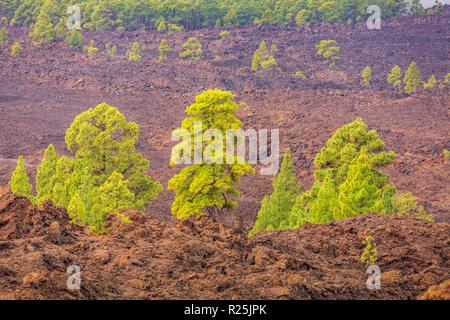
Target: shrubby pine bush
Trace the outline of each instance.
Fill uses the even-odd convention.
[[[418,87],[419,87],[421,79],[420,76],[420,72],[415,62],[412,62],[405,73],[405,75],[403,81],[405,85],[404,89],[406,93],[411,93],[415,92]]]
[[[221,40],[223,41],[227,39],[229,37],[230,33],[229,31],[224,31],[220,33]]]
[[[176,148],[172,149],[171,165],[179,164],[180,159],[186,156],[190,159],[195,159],[194,154],[204,155],[202,163],[195,163],[184,168],[169,181],[167,190],[174,190],[176,194],[175,200],[172,206],[172,213],[179,219],[184,219],[194,215],[197,219],[204,214],[203,210],[214,216],[221,213],[223,208],[233,209],[237,207],[234,197],[240,195],[236,188],[242,175],[254,174],[252,167],[247,163],[238,163],[235,155],[228,155],[224,141],[227,129],[240,131],[242,124],[234,115],[238,110],[238,106],[233,100],[232,93],[216,89],[206,91],[196,97],[196,102],[187,108],[186,113],[190,116],[183,120],[180,129],[186,129],[191,136],[181,142],[182,150]],[[199,148],[195,148],[195,139],[200,137],[195,128],[195,122],[201,122],[201,137],[204,142]],[[220,131],[224,139],[222,141],[214,135],[214,139],[205,139],[209,129]],[[236,139],[237,143],[242,143],[243,135],[237,134],[229,139]],[[227,157],[235,160],[227,162]],[[176,130],[173,135],[178,135]]]
[[[138,42],[134,42],[131,49],[127,50],[126,55],[130,61],[140,61],[142,56],[140,55],[141,51],[141,48]]]
[[[166,39],[162,39],[160,44],[158,48],[159,54],[159,61],[163,61],[167,59],[167,52],[169,49],[169,45],[168,47]]]
[[[73,223],[89,224],[93,230],[100,232],[105,231],[104,222],[109,215],[115,214],[124,222],[130,222],[129,218],[119,211],[124,208],[133,208],[143,213],[150,201],[156,197],[162,189],[161,185],[143,173],[148,169],[149,163],[141,154],[135,153],[135,143],[138,139],[139,129],[136,123],[126,121],[124,116],[115,108],[104,103],[77,116],[66,133],[66,143],[69,151],[75,154],[74,159],[57,155],[53,146],[49,144],[42,161],[37,171],[36,184],[36,198],[30,196],[31,189],[27,184],[24,173],[23,162],[19,161],[15,176],[11,179],[12,192],[25,195],[38,204],[47,199],[51,200],[55,205],[66,207]]]
[[[157,31],[160,32],[164,32],[168,29],[166,29],[166,25],[164,20],[162,20],[158,26]]]
[[[66,37],[65,42],[67,45],[80,49],[84,48],[83,47],[83,37],[80,31],[75,29],[74,30],[73,29],[67,37]]]
[[[340,69],[336,66],[336,62],[341,59],[340,57],[335,54],[339,53],[341,48],[336,45],[338,43],[334,40],[322,40],[319,45],[315,45],[318,49],[317,55],[321,55],[325,60],[323,64],[329,65],[330,68],[335,70],[339,70]]]
[[[377,254],[376,243],[375,243],[373,238],[370,234],[367,238],[361,242],[366,245],[360,259],[360,261],[368,265],[374,265],[378,259]]]
[[[271,46],[270,51],[268,51],[265,41],[262,41],[259,48],[255,51],[252,63],[252,70],[257,72],[260,68],[265,69],[270,68],[268,67],[276,66],[277,64],[273,55],[277,50],[277,47],[274,45]]]
[[[183,26],[179,26],[175,24],[169,23],[168,24],[169,35],[172,34],[176,33],[181,32],[185,29],[184,28]]]
[[[425,84],[424,82],[424,89],[430,89],[435,87],[437,83],[437,81],[435,76],[434,74],[432,75],[431,76]]]
[[[55,33],[56,37],[60,38],[64,38],[68,36],[70,33],[72,31],[67,28],[67,21],[65,18],[61,17],[60,19],[59,17],[59,21],[55,26]]]
[[[3,27],[0,31],[0,45],[8,45],[9,41],[8,33],[5,27]]]
[[[108,42],[105,46],[105,50],[108,55],[112,58],[114,58],[116,56],[117,52],[117,47],[115,45],[111,47],[111,46]]]
[[[401,82],[402,72],[399,66],[397,65],[396,65],[392,68],[391,73],[388,74],[388,80],[387,78],[388,83],[392,84],[394,87],[395,88],[401,89]]]
[[[200,58],[203,52],[202,48],[202,44],[200,43],[198,39],[194,38],[191,37],[182,46],[184,50],[178,55],[183,58],[187,58],[189,60],[196,61],[200,60]]]
[[[92,57],[99,49],[95,47],[95,43],[94,40],[90,40],[89,46],[84,45],[83,51],[86,51],[88,55],[88,57]]]
[[[368,66],[366,66],[362,73],[361,78],[362,76],[363,82],[366,86],[369,86],[372,78],[372,71],[370,67]]]
[[[306,79],[306,77],[302,71],[298,71],[294,73],[293,76],[303,78],[301,79]]]
[[[19,43],[17,42],[15,42],[12,47],[11,49],[12,49],[11,55],[14,57],[18,57],[21,53],[21,47]]]
[[[300,185],[295,182],[296,175],[295,175],[289,148],[286,149],[280,172],[274,175],[273,182],[273,193],[269,196],[265,196],[261,203],[261,209],[259,210],[256,222],[249,234],[250,237],[263,230],[283,229],[291,227],[291,221],[288,221],[291,210],[294,205],[300,189]]]

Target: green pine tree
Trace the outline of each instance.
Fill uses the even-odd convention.
[[[435,76],[434,74],[432,75],[431,76],[425,84],[424,82],[424,89],[430,89],[435,87],[437,83],[437,81]]]
[[[0,31],[0,45],[8,45],[9,40],[8,33],[5,27],[3,27]]]
[[[162,39],[162,40],[158,49],[160,55],[159,56],[159,61],[163,61],[167,59],[167,52],[169,49],[169,45],[168,47],[166,39]]]
[[[41,204],[43,200],[50,199],[52,198],[53,188],[53,182],[52,180],[56,173],[56,168],[59,158],[58,154],[55,151],[54,147],[51,143],[45,152],[44,157],[37,169],[36,184],[36,189],[37,193],[36,202]]]
[[[368,66],[366,66],[362,73],[362,75],[363,83],[367,86],[369,86],[372,78],[372,71],[370,67]]]
[[[30,183],[27,175],[23,157],[21,155],[18,160],[17,166],[13,174],[9,183],[10,185],[11,191],[15,194],[23,196],[32,199],[31,193],[32,187]]]
[[[392,68],[391,73],[388,74],[388,80],[387,78],[388,83],[392,84],[394,87],[395,88],[401,89],[401,82],[402,72],[399,66],[397,65],[396,65]]]
[[[263,199],[257,219],[253,228],[249,234],[249,238],[262,230],[266,230],[268,226],[275,229],[280,229],[282,224],[285,226],[291,225],[291,222],[284,222],[290,218],[291,209],[294,205],[300,189],[300,185],[295,183],[295,175],[289,148],[287,148],[285,153],[280,172],[274,175],[273,182],[273,192],[268,198],[267,196]]]
[[[66,44],[75,48],[82,49],[83,47],[83,37],[80,31],[76,29],[73,29],[66,38],[65,41]]]
[[[338,53],[339,53],[341,48],[337,46],[337,42],[334,40],[321,40],[319,45],[316,45],[317,49],[318,47],[317,55],[321,55],[326,60],[322,63],[328,65],[329,65],[330,68],[335,70],[339,70],[339,69],[336,64],[337,61],[341,59],[337,54]]]
[[[272,44],[270,51],[268,51],[265,41],[262,41],[259,48],[255,51],[252,63],[252,70],[257,72],[260,68],[265,69],[277,65],[276,61],[273,55],[277,50],[276,46]]]
[[[184,50],[178,55],[183,58],[187,58],[189,60],[196,61],[200,60],[200,58],[203,52],[202,48],[202,44],[197,40],[199,39],[193,38],[191,37],[182,46]]]
[[[45,11],[41,11],[35,24],[33,31],[28,35],[32,38],[35,45],[39,45],[45,42],[49,43],[53,41],[56,36],[56,32],[54,28],[50,18]]]
[[[411,93],[415,92],[418,87],[419,87],[421,79],[420,76],[420,72],[415,62],[412,62],[405,73],[405,77],[404,77],[403,81],[405,85],[404,89],[406,93]]]

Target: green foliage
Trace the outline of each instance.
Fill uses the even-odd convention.
[[[32,187],[27,176],[23,158],[21,155],[18,160],[17,166],[13,173],[13,174],[9,183],[10,185],[11,191],[15,194],[23,196],[32,199],[31,193]]]
[[[12,49],[11,55],[13,56],[11,57],[18,57],[21,53],[21,48],[20,44],[16,41],[13,45],[11,49]]]
[[[198,41],[198,39],[190,37],[182,46],[184,50],[178,55],[183,58],[187,58],[189,60],[196,61],[200,60],[200,58],[203,52],[202,48],[202,44]]]
[[[33,31],[29,35],[33,40],[34,45],[39,45],[45,42],[49,43],[54,40],[56,36],[56,32],[51,21],[49,16],[42,10],[34,26]]]
[[[92,57],[99,49],[95,47],[95,43],[94,40],[90,40],[89,46],[84,46],[83,50],[87,52],[88,56],[88,57]]]
[[[210,129],[221,133],[225,138],[227,129],[240,131],[242,124],[234,115],[238,110],[238,106],[233,100],[232,93],[215,89],[206,91],[196,97],[196,102],[186,109],[188,116],[182,123],[180,129],[188,130],[191,135],[180,144],[188,149],[184,153],[195,160],[194,154],[203,155],[204,161],[200,163],[195,163],[183,169],[169,181],[168,189],[176,192],[175,201],[172,205],[172,214],[183,220],[193,215],[198,218],[204,214],[203,209],[206,209],[211,214],[219,214],[223,208],[237,208],[237,203],[232,199],[240,194],[236,189],[242,175],[247,175],[255,172],[248,163],[239,163],[237,158],[227,154],[225,142],[215,132],[214,139],[205,139],[207,134]],[[180,156],[180,151],[175,147],[172,152],[171,165],[176,165]],[[232,139],[236,138],[238,144],[242,142],[243,136],[238,134]],[[200,133],[195,128],[197,122],[201,122]],[[198,146],[195,141],[200,138],[203,143]],[[235,161],[226,161],[230,157]]]
[[[168,24],[169,34],[172,34],[181,32],[185,29],[184,28],[183,26],[179,26],[175,24],[169,23]]]
[[[115,45],[111,47],[111,46],[108,42],[105,46],[105,50],[108,55],[112,58],[114,58],[116,56],[117,52],[117,47]]]
[[[244,0],[200,0],[196,1],[176,0],[167,1],[155,0],[110,0],[106,1],[90,0],[65,1],[55,0],[21,0],[1,0],[2,14],[13,25],[20,25],[29,26],[35,23],[41,11],[45,11],[48,16],[52,18],[52,25],[58,24],[58,18],[66,16],[66,9],[68,4],[77,4],[83,13],[82,28],[102,30],[125,30],[150,29],[159,27],[161,21],[165,21],[166,27],[169,23],[190,29],[197,29],[209,26],[234,26],[261,23],[268,25],[291,25],[295,23],[303,25],[322,22],[329,23],[353,23],[367,17],[366,10],[369,4],[367,0],[342,0],[338,1],[322,0],[276,0],[266,1]],[[422,14],[424,9],[415,5],[409,13],[405,1],[395,0],[377,0],[375,4],[380,7],[384,18],[406,14]],[[440,13],[444,11],[441,4],[434,9]]]
[[[224,31],[220,33],[221,40],[223,41],[227,39],[229,37],[230,33],[229,31]]]
[[[399,66],[397,65],[396,65],[392,68],[391,73],[388,74],[388,80],[387,78],[388,83],[393,84],[394,88],[402,89],[401,88],[401,82],[402,72]]]
[[[392,196],[393,210],[392,214],[396,215],[401,217],[406,216],[421,220],[427,220],[425,221],[435,222],[431,214],[427,214],[422,206],[420,206],[410,192],[403,194],[397,194]]]
[[[131,49],[130,49],[126,51],[126,55],[130,61],[140,61],[142,56],[140,55],[141,51],[141,50],[140,46],[138,42],[134,42]]]
[[[366,245],[360,259],[360,261],[368,265],[374,265],[378,259],[377,254],[376,243],[372,241],[374,240],[372,236],[370,235],[368,236],[367,236],[365,240],[362,241],[362,244]]]
[[[300,188],[300,184],[296,184],[295,179],[295,174],[293,170],[292,159],[289,148],[287,148],[285,153],[280,172],[274,175],[273,182],[273,192],[269,197],[267,196],[262,200],[261,207],[258,213],[257,219],[254,226],[249,234],[249,238],[262,230],[266,230],[270,226],[271,229],[279,229],[282,227],[287,228],[291,226],[292,221],[287,221],[290,217],[290,212],[296,201]]]
[[[293,76],[303,78],[301,79],[306,79],[306,77],[302,71],[298,71],[294,73]]]
[[[64,38],[68,36],[70,34],[70,30],[67,27],[67,23],[66,19],[61,17],[59,20],[59,22],[55,25],[55,29],[56,37],[60,38]]]
[[[395,157],[394,151],[384,152],[385,144],[378,136],[375,130],[367,131],[367,127],[360,118],[338,129],[331,139],[327,141],[326,146],[315,158],[315,164],[318,169],[314,172],[315,182],[311,189],[301,194],[298,199],[292,213],[298,215],[300,210],[303,220],[313,223],[321,223],[344,218],[358,214],[364,214],[370,211],[387,212],[385,197],[391,197],[395,192],[395,187],[387,184],[389,177],[382,172],[379,168],[388,166]]]
[[[124,222],[130,222],[129,218],[120,212],[122,208],[133,208],[142,212],[159,193],[162,189],[161,185],[144,174],[148,169],[149,163],[141,154],[134,153],[139,130],[137,124],[126,121],[124,116],[115,108],[103,103],[93,109],[92,108],[76,117],[74,121],[66,133],[66,143],[69,151],[75,153],[75,159],[57,155],[53,146],[50,144],[37,171],[36,186],[36,204],[49,199],[56,205],[66,207],[71,218],[74,223],[91,225],[93,230],[100,232],[105,232],[104,221],[110,215],[115,214]],[[18,181],[24,181],[22,169]],[[28,187],[25,191],[32,188]]]
[[[446,159],[450,157],[450,151],[446,149],[443,149],[444,158]]]
[[[75,48],[82,49],[83,47],[83,37],[80,31],[75,29],[70,32],[70,34],[66,37],[65,42],[66,44]]]
[[[159,25],[157,29],[158,32],[165,32],[167,30],[166,25],[164,20],[162,20]]]
[[[159,61],[163,61],[167,59],[167,52],[169,49],[169,45],[168,47],[166,39],[162,39],[162,40],[158,48],[159,54]]]
[[[372,78],[372,71],[370,67],[368,66],[366,66],[362,73],[362,75],[363,83],[367,86],[369,86]]]
[[[255,51],[252,63],[252,70],[254,71],[258,71],[261,67],[263,70],[273,66],[276,66],[277,64],[273,55],[277,50],[277,47],[274,45],[272,45],[270,51],[267,50],[267,47],[265,41],[262,41],[259,48]]]
[[[435,76],[434,74],[432,75],[431,76],[425,84],[424,82],[424,89],[430,89],[435,87],[437,83],[437,81]]]
[[[8,33],[5,27],[3,27],[0,31],[0,45],[8,45],[9,41]]]
[[[447,73],[445,76],[444,80],[444,84],[450,85],[450,73]]]
[[[319,45],[316,45],[317,49],[318,47],[317,55],[321,55],[325,60],[323,64],[329,65],[330,68],[335,70],[339,70],[340,69],[336,66],[336,62],[341,59],[340,57],[335,54],[339,53],[341,48],[336,45],[338,43],[334,40],[321,40]]]
[[[419,87],[421,79],[420,76],[420,72],[415,62],[412,62],[405,73],[405,77],[404,77],[403,81],[405,85],[404,89],[406,93],[413,93]]]

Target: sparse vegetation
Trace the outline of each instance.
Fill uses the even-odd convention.
[[[138,42],[134,42],[131,49],[127,50],[126,52],[126,56],[127,56],[129,61],[140,61],[142,57],[141,54],[141,48]]]
[[[67,45],[80,49],[84,48],[83,47],[83,37],[80,31],[75,29],[74,30],[70,32],[70,34],[66,37],[65,42]]]
[[[374,265],[378,259],[376,245],[372,236],[370,235],[369,235],[362,242],[365,246],[364,250],[361,256],[360,261],[368,265]]]
[[[434,74],[432,75],[431,76],[425,84],[424,82],[424,89],[430,89],[435,87],[437,83],[437,81],[435,76]]]
[[[391,73],[388,74],[388,83],[392,84],[394,87],[395,88],[401,89],[401,82],[402,72],[399,66],[397,65],[396,65],[392,68]]]
[[[13,174],[9,183],[12,192],[19,195],[32,199],[31,194],[32,186],[29,182],[28,176],[27,175],[23,157],[21,155],[18,160],[17,166]]]
[[[169,45],[168,47],[166,39],[162,39],[160,44],[158,48],[159,54],[159,61],[163,61],[167,59],[167,52],[169,49]]]
[[[21,48],[20,44],[16,41],[13,45],[11,49],[12,49],[11,53],[12,57],[18,57],[21,53]]]
[[[88,55],[88,57],[91,57],[99,50],[96,46],[95,48],[95,44],[94,40],[90,40],[89,46],[84,45],[83,51],[86,51]]]
[[[361,78],[362,76],[363,82],[366,86],[369,86],[372,78],[372,71],[370,67],[368,66],[366,66],[362,73]]]
[[[319,45],[316,45],[316,48],[318,48],[317,55],[321,55],[325,60],[322,64],[328,65],[331,69],[335,70],[339,70],[339,69],[336,64],[337,61],[341,59],[337,54],[338,53],[339,53],[341,48],[337,46],[337,42],[334,40],[322,40]]]
[[[298,77],[304,79],[306,79],[306,77],[302,71],[298,71],[294,73],[293,76]]]
[[[203,52],[202,48],[202,44],[198,41],[198,39],[191,37],[182,46],[184,50],[178,55],[182,58],[188,58],[186,59],[193,61],[199,61]]]
[[[229,37],[230,33],[229,31],[224,31],[220,33],[221,40],[224,41]]]
[[[0,31],[0,45],[8,45],[9,41],[8,33],[5,27],[1,27],[3,28]]]

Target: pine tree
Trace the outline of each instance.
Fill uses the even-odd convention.
[[[164,20],[162,20],[159,25],[157,29],[158,32],[165,32],[166,30],[166,25]]]
[[[83,37],[80,31],[76,29],[73,29],[67,37],[66,37],[65,42],[67,45],[80,49],[84,48],[83,47]]]
[[[227,130],[240,130],[242,124],[233,114],[238,111],[238,106],[233,100],[232,93],[215,89],[206,91],[196,97],[196,102],[187,108],[186,113],[190,116],[182,122],[181,128],[190,132],[190,138],[180,144],[189,146],[186,152],[190,158],[194,157],[194,164],[183,169],[169,181],[168,189],[176,192],[175,201],[172,205],[172,214],[183,220],[193,215],[198,218],[204,214],[203,209],[214,215],[220,213],[223,208],[234,208],[238,206],[232,199],[240,194],[236,189],[242,175],[254,174],[254,171],[248,163],[236,163],[236,161],[228,161],[232,155],[227,155],[226,149],[223,140]],[[202,138],[209,129],[222,133],[222,140],[215,136],[213,141],[196,147],[195,139]],[[172,154],[171,165],[177,165],[178,153],[174,147]],[[203,156],[203,162],[195,161],[195,155]],[[201,133],[196,131],[196,125],[200,122]],[[243,137],[238,135],[236,140],[242,142]]]
[[[432,75],[431,76],[425,84],[424,82],[424,89],[429,89],[434,88],[437,83],[437,81],[435,76],[434,74]]]
[[[362,73],[363,83],[367,86],[371,85],[370,84],[370,80],[372,79],[372,71],[370,67],[368,66],[366,66]]]
[[[24,164],[24,160],[21,155],[18,160],[17,166],[13,174],[9,183],[10,185],[11,191],[15,194],[23,196],[32,199],[31,193],[32,187],[27,176],[26,169]]]
[[[12,49],[11,53],[12,57],[18,57],[21,53],[21,48],[20,44],[16,41],[11,48]]]
[[[262,41],[259,48],[255,51],[252,63],[252,70],[254,71],[258,71],[261,66],[262,69],[266,69],[273,66],[276,66],[277,64],[273,55],[273,53],[277,51],[276,45],[272,45],[270,51],[268,51],[265,41]]]
[[[96,46],[95,48],[95,44],[94,40],[90,40],[89,46],[84,46],[83,50],[87,52],[89,58],[90,57],[91,57],[99,50]]]
[[[127,50],[126,55],[130,61],[140,61],[142,56],[140,55],[141,51],[141,48],[138,42],[134,42],[131,49]]]
[[[300,189],[300,185],[295,183],[295,174],[293,171],[292,159],[289,148],[287,148],[285,153],[280,172],[274,175],[273,182],[273,188],[274,192],[268,198],[267,196],[263,199],[257,219],[253,228],[249,234],[250,237],[263,230],[266,230],[268,226],[275,229],[279,229],[283,223],[284,227],[292,223],[284,222],[289,219],[291,210],[294,205]]]
[[[383,208],[382,197],[381,190],[376,187],[372,170],[369,164],[369,159],[366,154],[366,148],[363,147],[355,164],[350,165],[349,168],[346,180],[339,186],[339,209],[335,209],[333,213],[335,219],[340,219],[361,214],[365,214],[369,211],[381,212]]]
[[[166,39],[162,39],[162,40],[158,49],[160,55],[159,56],[159,61],[163,61],[167,59],[167,52],[169,49],[169,45],[168,47]]]
[[[67,211],[71,220],[71,222],[79,224],[83,224],[87,222],[87,215],[85,206],[79,194],[77,192],[72,198],[68,206]]]
[[[412,62],[409,67],[405,73],[405,77],[404,77],[403,81],[405,85],[404,89],[406,93],[411,93],[415,91],[419,87],[421,79],[420,76],[420,71],[419,71],[415,62]]]
[[[337,61],[341,59],[340,57],[335,54],[339,53],[341,48],[337,46],[337,42],[334,40],[321,40],[319,45],[315,45],[318,49],[317,55],[321,55],[326,60],[322,63],[328,65],[329,65],[330,68],[335,70],[339,70],[339,69],[336,64]]]
[[[392,68],[391,73],[388,74],[388,83],[393,84],[394,88],[398,88],[401,89],[401,82],[402,72],[399,66],[397,65],[396,65]]]
[[[36,184],[36,189],[37,193],[36,202],[39,203],[47,199],[51,199],[53,191],[53,178],[56,173],[56,168],[59,158],[59,157],[55,151],[54,147],[51,143],[46,150],[44,157],[37,169]]]
[[[34,45],[39,45],[45,42],[49,43],[54,40],[56,36],[56,32],[54,28],[50,18],[45,12],[46,11],[41,11],[41,12],[35,24],[33,31],[29,35],[33,40]]]
[[[5,27],[3,27],[0,31],[0,45],[8,45],[9,40],[8,33]]]
[[[182,46],[184,50],[178,55],[183,58],[188,58],[188,60],[196,61],[200,60],[200,58],[203,52],[202,48],[202,44],[195,38],[191,37]]]

